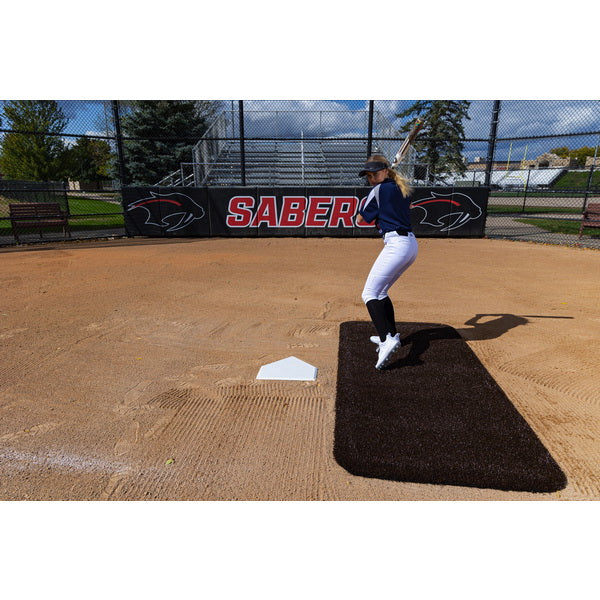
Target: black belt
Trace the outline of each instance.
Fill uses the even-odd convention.
[[[402,229],[399,229],[395,230],[398,235],[404,236],[408,236],[409,232],[410,233],[412,232],[407,230]]]

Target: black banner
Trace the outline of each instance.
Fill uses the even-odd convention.
[[[207,190],[202,188],[184,188],[130,187],[122,190],[125,227],[128,235],[135,236],[162,237],[204,236],[211,236],[210,211]]]
[[[123,205],[127,234],[133,236],[166,237],[208,237],[213,236],[248,237],[281,236],[303,237],[314,236],[377,236],[378,232],[373,225],[356,225],[357,210],[370,191],[370,187],[267,187],[187,188],[129,187],[123,189]],[[466,188],[416,188],[411,199],[411,213],[413,230],[418,237],[483,237],[484,233],[489,191],[486,187]]]

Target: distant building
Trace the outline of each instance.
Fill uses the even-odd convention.
[[[577,160],[573,158],[563,158],[553,153],[544,153],[536,158],[535,160],[527,160],[523,161],[523,168],[547,168],[551,167],[570,168],[577,166]]]
[[[569,158],[562,158],[555,154],[551,153],[545,153],[534,159],[529,160],[503,161],[493,161],[492,170],[532,169],[551,168],[572,168],[577,166],[577,159]],[[486,159],[482,157],[475,157],[472,163],[467,165],[467,170],[484,170],[487,165]],[[597,163],[600,164],[600,159]]]

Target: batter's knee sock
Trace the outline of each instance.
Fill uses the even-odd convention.
[[[394,308],[391,300],[387,295],[382,301],[385,311],[388,329],[392,337],[396,335],[397,332],[395,319]]]
[[[370,316],[380,338],[381,342],[385,342],[388,331],[388,321],[383,301],[375,299],[367,301],[366,306]]]

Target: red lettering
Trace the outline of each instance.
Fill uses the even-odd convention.
[[[255,201],[254,198],[247,196],[237,196],[230,199],[228,210],[228,215],[226,219],[226,223],[228,227],[246,227],[250,224],[252,217],[252,209]]]
[[[334,197],[333,204],[329,221],[329,227],[338,227],[341,221],[343,228],[353,228],[353,221],[352,219],[356,211],[358,200],[356,197]]]
[[[252,221],[251,227],[256,227],[265,222],[270,227],[277,228],[277,221],[276,198],[273,196],[261,196],[259,205],[254,218]]]
[[[307,202],[305,197],[289,196],[284,196],[279,225],[281,227],[298,227],[302,226]]]
[[[310,198],[310,202],[308,212],[306,219],[306,227],[327,227],[327,219],[322,220],[317,217],[327,216],[331,202],[331,197],[325,197],[315,196]],[[322,205],[326,204],[326,206]]]
[[[284,227],[289,228],[299,228],[304,224],[308,227],[321,228],[330,227],[332,228],[372,227],[375,223],[354,223],[358,208],[364,204],[366,197],[359,202],[358,197],[348,196],[312,196],[308,199],[304,196],[283,196],[281,204],[281,213],[278,219],[276,196],[261,196],[258,204],[252,196],[235,196],[230,199],[226,221],[228,227],[234,228],[257,227],[264,223],[270,228]],[[257,205],[256,211],[252,210]]]

